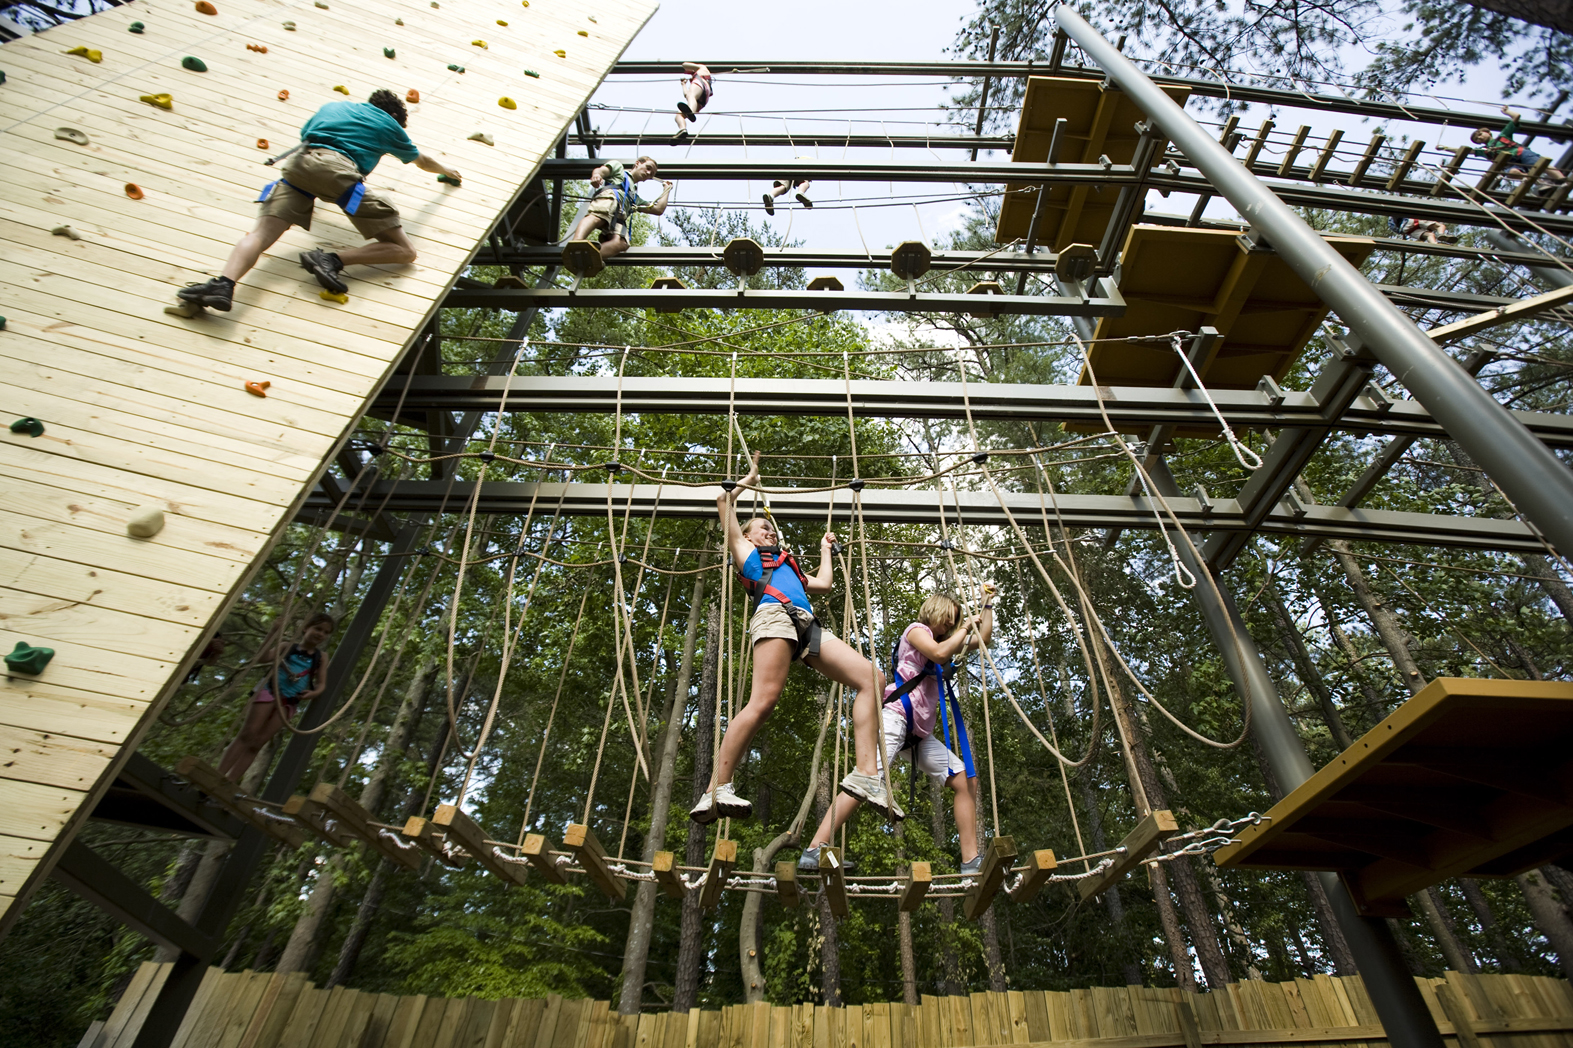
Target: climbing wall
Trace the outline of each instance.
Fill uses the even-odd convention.
[[[40,674],[8,669],[0,693],[0,933],[10,924],[142,734],[438,301],[655,7],[649,0],[211,0],[142,0],[0,48],[0,396],[0,645],[8,653],[20,642],[57,652]],[[260,161],[296,143],[300,126],[320,105],[347,97],[360,102],[377,87],[419,93],[408,123],[414,143],[465,176],[460,188],[386,157],[370,179],[394,201],[420,257],[413,266],[351,269],[348,303],[326,302],[294,258],[312,245],[352,246],[361,242],[339,211],[319,204],[312,234],[294,228],[240,287],[233,312],[186,319],[163,312],[180,286],[217,273],[232,244],[253,226],[256,194],[274,172]],[[152,539],[128,536],[127,520],[149,505],[165,512],[167,525]],[[41,436],[2,428],[22,416],[42,422]],[[77,129],[87,145],[56,136],[57,128]],[[168,94],[168,110],[138,99]],[[270,382],[261,400],[243,387]]]

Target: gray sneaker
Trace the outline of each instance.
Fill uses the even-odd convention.
[[[820,847],[812,847],[804,850],[798,860],[796,865],[798,873],[818,874],[820,866],[819,861]]]
[[[981,871],[984,857],[980,854],[972,859],[962,862],[959,869],[959,873],[965,876],[977,876]]]
[[[863,802],[893,820],[901,820],[905,818],[905,814],[886,791],[882,776],[866,774],[853,769],[842,781],[840,787],[842,791]]]

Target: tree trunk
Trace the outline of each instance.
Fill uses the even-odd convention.
[[[1474,913],[1484,935],[1490,944],[1499,967],[1505,972],[1516,973],[1522,970],[1522,961],[1510,945],[1496,917],[1490,902],[1476,880],[1469,878],[1460,878],[1459,883],[1467,902]]]
[[[660,755],[656,779],[651,797],[650,825],[642,855],[643,861],[650,862],[664,845],[670,814],[672,786],[692,678],[693,662],[705,589],[704,574],[695,577],[677,677],[660,736]],[[618,1008],[619,1014],[634,1015],[640,1013],[653,925],[657,886],[652,882],[639,882],[631,912],[625,948]],[[709,738],[696,738],[695,746],[708,746]]]
[[[1474,974],[1479,972],[1479,968],[1473,956],[1459,939],[1450,911],[1434,886],[1410,896],[1430,927],[1448,966],[1456,971]]]
[[[1515,879],[1523,891],[1536,923],[1551,945],[1567,978],[1573,979],[1573,923],[1553,893],[1550,886],[1538,869],[1517,876]]]
[[[1281,640],[1288,652],[1300,678],[1316,700],[1332,739],[1341,751],[1347,749],[1353,744],[1353,739],[1346,728],[1333,696],[1309,651],[1295,622],[1273,583],[1269,580],[1263,591],[1264,601]]]
[[[1226,892],[1225,887],[1214,864],[1206,857],[1196,859],[1196,864],[1201,870],[1214,896],[1227,934],[1239,951],[1249,979],[1263,981],[1263,974],[1255,964],[1253,947],[1243,928],[1235,917],[1234,907]]]
[[[692,788],[691,804],[697,804],[706,789],[711,773],[715,702],[718,685],[718,655],[720,647],[720,611],[713,601],[707,609],[707,624],[694,734]],[[672,1010],[685,1013],[696,1006],[703,942],[702,914],[698,891],[685,892],[682,904],[679,947]],[[700,866],[705,864],[706,827],[690,820],[686,839],[685,865]]]
[[[293,929],[276,967],[278,973],[309,971],[315,958],[318,934],[325,923],[336,894],[335,880],[341,861],[341,853],[335,852],[324,860],[305,906]]]
[[[956,944],[954,897],[945,896],[939,899],[938,904],[941,920],[940,936],[941,942],[941,963],[943,974],[942,994],[957,995],[965,992],[965,983]],[[943,847],[948,838],[945,819],[944,786],[936,780],[931,779],[931,826],[933,838],[937,846]]]
[[[820,891],[817,906],[820,931],[821,990],[822,1002],[825,1006],[838,1007],[842,1004],[838,931],[835,917],[831,912],[827,893]],[[834,773],[827,761],[820,771],[817,791],[816,818],[821,819],[831,803],[832,793],[830,784]]]
[[[1158,912],[1166,946],[1179,988],[1185,993],[1195,993],[1198,989],[1191,959],[1169,887],[1164,862],[1147,867],[1150,885]]]
[[[1393,703],[1385,699],[1372,684],[1360,661],[1360,653],[1352,641],[1338,623],[1335,606],[1318,583],[1313,579],[1310,585],[1321,606],[1328,630],[1333,640],[1350,664],[1349,673],[1357,683],[1366,704],[1367,716],[1362,719],[1362,725],[1374,724],[1386,716]]]
[[[386,892],[388,877],[393,867],[392,863],[385,859],[376,864],[372,877],[363,896],[360,906],[342,945],[336,964],[323,988],[327,989],[346,983],[352,973],[359,954],[369,933],[371,924]]]

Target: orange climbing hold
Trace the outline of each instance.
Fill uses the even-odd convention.
[[[134,200],[138,200],[143,199],[144,194],[141,188],[133,183],[126,183],[124,187],[124,191],[127,196]]]
[[[217,14],[216,7],[208,0],[198,0],[195,4],[195,10],[199,13],[212,16]]]
[[[420,103],[420,95],[418,91],[419,90],[411,89],[407,92],[406,101],[410,103]]]
[[[269,143],[267,139],[263,138],[260,138],[256,140],[257,149],[265,150],[269,148]]]
[[[264,45],[250,44],[249,42],[246,46],[248,50],[263,54],[268,53],[268,48]]]
[[[271,381],[248,381],[244,383],[244,390],[258,398],[266,398],[267,394],[266,391],[271,385]]]
[[[277,95],[278,100],[283,101],[287,101],[291,95],[287,89],[281,89]]]

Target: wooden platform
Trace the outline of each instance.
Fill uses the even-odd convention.
[[[1068,123],[1057,161],[1062,163],[1093,164],[1103,155],[1118,166],[1132,163],[1138,139],[1134,126],[1146,116],[1122,91],[1095,81],[1032,76],[1027,81],[1012,162],[1041,165],[1046,161],[1056,120],[1064,117]],[[1059,252],[1074,242],[1097,246],[1102,240],[1119,191],[1060,185],[1050,188],[1034,239],[1038,246]],[[995,242],[1006,243],[1026,236],[1039,196],[1026,183],[1010,183],[1003,197]],[[1165,87],[1164,91],[1182,107],[1190,94],[1185,88]]]
[[[1080,1048],[1187,1048],[1194,1045],[1385,1045],[1387,1040],[1360,978],[1319,976],[1283,983],[1241,981],[1205,995],[1138,986],[1093,987],[1068,991],[1018,991],[922,997],[922,1004],[878,1003],[847,1006],[743,1004],[716,1009],[620,1016],[603,1001],[564,998],[483,1000],[365,993],[342,987],[322,991],[306,982],[305,974],[225,973],[212,968],[174,1044],[175,1048],[242,1045],[251,1048],[355,1045],[359,1048],[411,1048],[429,1045],[511,1048],[730,1048],[737,1045],[782,1048],[966,1048],[973,1046],[1038,1044]],[[1496,1039],[1496,1045],[1573,1045],[1573,991],[1563,979],[1505,975],[1470,976],[1450,971],[1446,979],[1415,980],[1443,1035],[1454,1036],[1460,1023],[1476,1035],[1509,1034],[1530,1036]],[[99,1048],[128,1048],[141,1024],[139,1006],[157,992],[164,966],[146,963],[136,972],[105,1027]],[[1492,1044],[1472,1038],[1463,1044]]]
[[[1363,911],[1380,916],[1402,909],[1404,896],[1453,876],[1508,877],[1573,852],[1573,683],[1442,678],[1435,680],[1269,811],[1271,821],[1242,831],[1237,841],[1215,853],[1220,866],[1266,869],[1336,870],[1343,874]]]
[[[190,0],[143,0],[4,45],[0,97],[0,369],[0,644],[8,652],[19,639],[58,651],[41,676],[8,675],[0,689],[0,744],[10,756],[0,770],[0,932],[8,925],[155,715],[437,302],[656,6],[651,0],[500,0],[432,5],[373,0],[216,0],[217,16],[198,14]],[[349,270],[349,303],[326,303],[294,257],[307,247],[361,242],[336,208],[319,205],[312,234],[293,229],[240,288],[234,311],[188,321],[162,313],[179,287],[217,272],[233,243],[253,225],[258,190],[277,175],[260,161],[295,144],[301,124],[324,102],[364,98],[377,87],[420,92],[408,125],[415,143],[465,175],[461,188],[387,157],[370,179],[398,205],[420,257],[412,266]],[[152,540],[127,537],[126,518],[145,504],[163,508],[168,526]],[[47,431],[36,439],[4,428],[20,415],[41,418]],[[54,137],[62,125],[87,134],[86,148]],[[102,51],[101,64],[61,53],[79,45]],[[161,92],[173,96],[168,112],[137,100]],[[250,380],[271,381],[266,400],[243,391]],[[187,54],[206,62],[205,74],[180,67]],[[467,139],[476,130],[492,135],[495,147]],[[68,224],[82,239],[50,235]]]
[[[1282,380],[1329,311],[1315,293],[1273,251],[1254,248],[1242,237],[1230,231],[1139,225],[1131,230],[1121,254],[1119,288],[1128,305],[1123,316],[1101,318],[1093,337],[1103,339],[1215,328],[1221,333],[1211,356],[1198,369],[1205,386],[1222,389],[1252,389],[1265,374]],[[1091,349],[1093,370],[1101,386],[1172,386],[1184,366],[1169,344],[1095,344]],[[1375,248],[1374,241],[1361,238],[1329,238],[1327,242],[1357,269]],[[1084,366],[1080,382],[1091,382]]]

